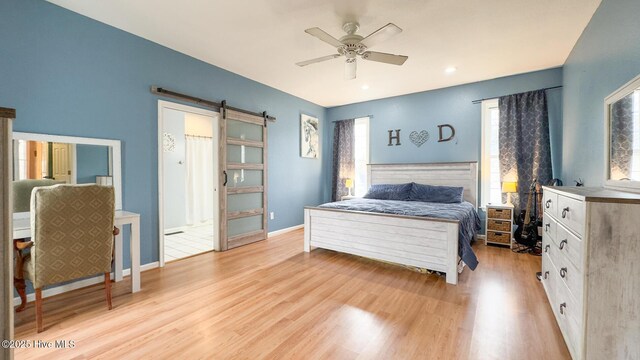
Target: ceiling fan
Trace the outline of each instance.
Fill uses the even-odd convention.
[[[392,23],[386,25],[365,37],[356,34],[359,28],[359,24],[355,22],[346,22],[342,28],[347,34],[338,40],[324,31],[317,27],[308,29],[304,31],[336,48],[338,53],[309,60],[295,63],[301,67],[320,62],[337,58],[342,56],[346,57],[345,64],[345,79],[350,80],[356,78],[357,60],[358,55],[365,60],[374,61],[388,64],[401,65],[409,58],[407,56],[371,51],[367,50],[379,44],[400,33],[402,29]]]

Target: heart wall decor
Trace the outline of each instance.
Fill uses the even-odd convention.
[[[425,130],[423,130],[419,132],[417,131],[412,131],[409,136],[411,142],[418,147],[419,147],[425,143],[429,138],[429,133]]]

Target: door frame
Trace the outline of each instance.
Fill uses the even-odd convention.
[[[157,163],[158,167],[158,227],[159,249],[159,267],[165,267],[164,252],[164,194],[163,188],[164,184],[163,162],[164,158],[163,153],[163,113],[164,109],[171,109],[179,111],[191,113],[212,118],[212,137],[214,154],[213,155],[214,162],[213,167],[213,171],[214,183],[216,187],[214,191],[213,221],[215,225],[219,227],[219,193],[217,185],[219,176],[218,173],[219,170],[218,157],[215,151],[218,151],[219,135],[218,137],[220,118],[220,113],[215,111],[205,109],[162,100],[158,100],[158,111],[157,115],[158,133]],[[215,229],[213,239],[213,246],[216,251],[220,249],[219,229]]]

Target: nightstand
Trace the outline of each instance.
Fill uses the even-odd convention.
[[[488,204],[486,207],[486,229],[485,244],[494,244],[512,247],[512,242],[514,226],[514,205],[496,205]]]
[[[343,201],[353,199],[359,198],[359,197],[352,195],[346,195],[341,197],[341,201]]]

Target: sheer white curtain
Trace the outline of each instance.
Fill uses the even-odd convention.
[[[212,138],[192,136],[186,135],[186,158],[185,162],[186,168],[186,221],[189,225],[201,223],[213,219],[213,213],[214,180],[213,171],[213,143]]]

